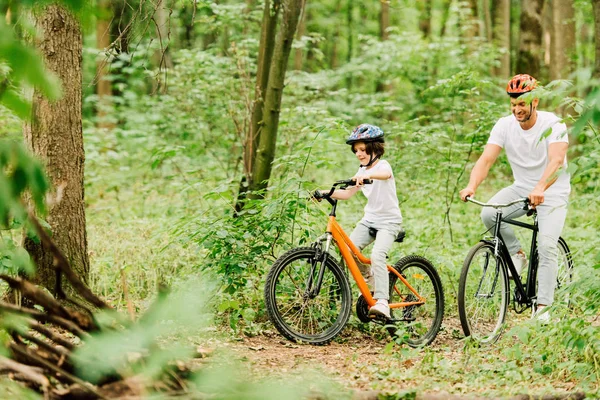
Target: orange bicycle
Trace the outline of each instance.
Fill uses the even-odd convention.
[[[356,306],[357,317],[363,322],[374,322],[385,326],[393,337],[402,335],[408,344],[414,347],[429,345],[435,338],[442,323],[444,308],[444,297],[441,279],[431,262],[420,256],[410,255],[401,259],[393,266],[388,265],[390,292],[389,304],[392,319],[371,319],[368,315],[368,309],[376,303],[356,261],[367,265],[371,263],[353,243],[336,220],[337,200],[330,198],[336,188],[345,189],[356,184],[354,180],[343,180],[334,183],[329,193],[321,195],[332,205],[326,232],[309,247],[301,247],[290,250],[278,258],[268,273],[264,291],[266,308],[270,319],[281,334],[290,340],[317,345],[326,344],[341,332],[349,319],[352,307],[352,293],[346,273],[330,252],[332,245],[337,246],[346,265],[360,292]],[[395,240],[400,243],[405,236],[402,231]]]

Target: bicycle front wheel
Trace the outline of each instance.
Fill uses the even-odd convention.
[[[270,319],[280,333],[288,339],[318,345],[326,344],[342,331],[349,318],[352,306],[352,295],[347,278],[340,267],[333,258],[328,256],[324,266],[322,262],[323,254],[318,255],[315,248],[305,247],[290,250],[279,258],[274,264],[268,274],[264,291],[266,308]],[[321,288],[317,294],[313,292],[318,279],[320,268],[324,268]]]
[[[465,336],[470,336],[481,343],[492,343],[498,339],[502,331],[509,302],[509,287],[508,274],[501,258],[497,258],[494,253],[494,246],[488,242],[480,242],[469,251],[463,265],[459,282],[458,301],[458,308],[461,323]]]
[[[436,337],[442,322],[444,310],[444,295],[441,280],[435,268],[430,261],[420,256],[411,255],[403,258],[394,265],[395,270],[403,276],[411,287],[425,300],[424,304],[391,309],[391,320],[388,324],[388,330],[392,336],[397,337],[402,333],[407,343],[414,348],[430,344]],[[389,275],[390,289],[390,303],[419,301],[417,297],[392,271]]]

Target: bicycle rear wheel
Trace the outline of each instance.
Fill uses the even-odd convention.
[[[347,278],[333,258],[327,256],[321,289],[315,296],[310,293],[315,284],[322,265],[323,252],[317,259],[317,249],[309,247],[304,247],[290,250],[279,258],[274,264],[268,274],[264,291],[266,308],[270,319],[281,334],[292,341],[299,341],[317,345],[326,344],[342,331],[349,318],[352,306],[352,295]]]
[[[434,266],[426,259],[419,256],[411,255],[403,258],[393,266],[407,281],[418,294],[426,300],[424,304],[391,309],[391,319],[388,323],[388,331],[394,338],[403,334],[407,343],[414,348],[430,344],[436,337],[442,323],[444,310],[444,294],[441,280]],[[390,291],[390,303],[418,301],[418,299],[414,294],[392,271],[389,275]]]
[[[554,305],[566,307],[570,305],[570,285],[573,280],[573,262],[570,250],[565,240],[560,236],[558,243],[558,262],[557,283],[555,293]]]
[[[508,274],[501,258],[496,258],[494,254],[494,246],[488,242],[480,242],[469,251],[462,268],[459,284],[458,299],[458,308],[461,323],[465,336],[470,336],[481,343],[492,343],[498,339],[502,331],[509,302],[509,287]]]

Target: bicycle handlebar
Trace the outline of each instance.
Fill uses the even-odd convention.
[[[356,186],[356,180],[352,179],[343,180],[337,181],[333,184],[328,193],[322,193],[318,190],[314,191],[313,197],[319,200],[323,198],[330,199],[335,190],[339,187],[340,189],[344,190],[350,186]],[[372,184],[374,180],[368,179],[364,179],[362,184]]]
[[[484,207],[490,207],[498,209],[499,208],[503,208],[511,206],[515,204],[522,203],[520,202],[524,203],[524,210],[525,208],[526,210],[529,205],[529,199],[527,198],[520,198],[504,204],[494,203],[484,203],[474,199],[472,197],[468,196],[467,195],[466,200],[481,206]]]

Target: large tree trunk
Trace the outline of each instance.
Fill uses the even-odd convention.
[[[500,64],[495,70],[495,74],[500,77],[507,79],[510,75],[510,4],[510,0],[494,0],[493,5],[494,13],[493,18],[494,22],[493,35],[496,46],[502,51],[499,56]]]
[[[482,0],[482,9],[483,23],[485,32],[485,36],[488,42],[492,42],[493,38],[493,25],[492,20],[490,0]]]
[[[114,129],[114,124],[106,117],[111,114],[112,106],[112,82],[107,79],[109,60],[105,53],[100,54],[96,62],[96,81],[97,79],[96,92],[98,97],[97,108],[97,123],[98,127],[108,129]],[[111,43],[110,36],[110,20],[111,10],[109,0],[99,0],[98,5],[99,10],[96,28],[96,39],[97,49],[103,52],[109,48]]]
[[[254,166],[252,179],[253,189],[263,189],[267,187],[271,172],[272,164],[275,154],[276,142],[282,95],[288,60],[299,18],[303,6],[304,0],[284,0],[282,6],[282,20],[275,46],[269,74],[269,80],[265,97],[263,117],[264,123],[260,132],[256,160]]]
[[[82,280],[87,283],[89,270],[89,260],[87,250],[86,224],[83,181],[84,177],[84,153],[82,127],[82,36],[79,24],[68,11],[57,5],[49,5],[35,12],[35,22],[43,37],[38,44],[48,70],[54,73],[62,83],[63,96],[59,101],[51,102],[44,98],[38,90],[34,90],[31,123],[24,126],[25,141],[34,153],[44,162],[49,178],[57,192],[56,203],[50,205],[47,220],[52,230],[53,240]],[[38,267],[37,282],[55,294],[55,271],[53,267],[53,256],[37,242],[25,237],[25,247]]]
[[[253,173],[259,141],[259,136],[264,125],[263,116],[263,109],[265,96],[269,79],[270,68],[272,61],[275,44],[275,39],[278,15],[281,7],[281,0],[266,0],[264,7],[263,18],[261,28],[261,33],[257,63],[257,75],[255,89],[255,94],[252,112],[250,127],[247,132],[244,144],[244,176],[240,185],[236,207],[239,212],[243,207],[243,202],[246,197],[246,193],[249,188],[254,187],[253,180]]]
[[[594,75],[596,78],[600,78],[600,0],[592,0],[593,10],[594,10],[595,30],[595,62]]]
[[[520,39],[518,56],[517,60],[516,73],[526,73],[539,78],[541,67],[541,59],[542,37],[543,33],[542,26],[542,14],[543,0],[521,0],[522,8],[520,22]]]
[[[574,13],[573,0],[552,0],[552,26],[551,49],[550,76],[551,80],[567,78],[573,67],[572,58],[575,47],[575,18]]]

